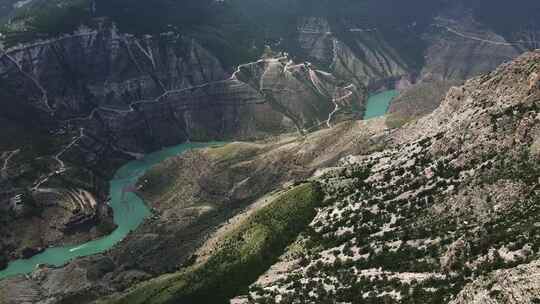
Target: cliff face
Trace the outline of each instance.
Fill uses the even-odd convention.
[[[523,44],[509,41],[478,22],[473,18],[472,13],[463,8],[459,10],[453,10],[445,13],[435,18],[429,30],[423,35],[429,46],[426,51],[426,63],[421,72],[421,81],[461,81],[491,71],[502,63],[513,59],[524,51]]]
[[[502,63],[514,59],[527,48],[526,42],[510,42],[485,25],[475,20],[472,11],[457,3],[442,10],[435,16],[426,27],[413,24],[396,29],[360,26],[352,22],[340,21],[331,23],[323,17],[307,17],[299,19],[297,30],[297,45],[307,59],[327,67],[334,75],[366,88],[370,91],[396,88],[404,93],[391,106],[390,112],[395,113],[397,120],[406,121],[430,113],[439,105],[445,92],[453,85],[459,84],[470,78],[492,70]]]

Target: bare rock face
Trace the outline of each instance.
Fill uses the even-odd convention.
[[[395,114],[396,121],[402,123],[429,113],[439,106],[445,94],[451,86],[460,85],[466,80],[493,70],[502,63],[512,60],[524,51],[524,44],[508,41],[474,19],[472,12],[459,5],[441,12],[432,22],[425,32],[420,34],[426,46],[424,54],[425,61],[417,74],[414,85],[404,88],[401,94],[391,106],[390,112]]]
[[[340,78],[347,79],[358,86],[365,86],[370,91],[385,89],[398,89],[402,94],[391,107],[390,112],[395,113],[397,123],[404,122],[431,112],[439,105],[449,87],[463,83],[467,79],[491,71],[504,62],[511,60],[524,51],[525,47],[523,43],[511,42],[477,22],[469,10],[458,4],[440,12],[439,16],[433,19],[427,27],[417,28],[412,25],[408,28],[402,29],[404,35],[419,37],[415,52],[423,55],[422,59],[410,60],[403,56],[404,51],[398,49],[389,42],[387,33],[380,29],[357,26],[352,22],[344,22],[338,26],[321,17],[311,17],[301,18],[298,23],[298,45],[308,59],[327,67],[332,73]]]
[[[291,126],[283,123],[283,117],[290,119],[300,128],[306,128],[327,117],[334,109],[332,99],[339,84],[335,77],[307,68],[302,71],[290,68],[289,58],[263,60],[243,66],[232,76],[224,70],[216,58],[193,40],[165,33],[159,37],[138,38],[118,33],[113,27],[99,30],[82,30],[74,35],[13,49],[4,54],[1,59],[2,87],[10,98],[4,100],[21,100],[42,111],[41,118],[53,128],[65,128],[76,126],[84,128],[86,136],[122,151],[143,152],[188,140],[204,140],[219,138],[256,136]],[[272,94],[275,103],[267,101],[265,91],[270,85],[285,86],[280,95]],[[275,121],[258,122],[256,112],[260,112],[257,105],[276,114],[271,116]],[[259,71],[239,79],[239,73],[245,68]],[[363,96],[358,95],[348,98],[361,106]],[[267,87],[255,86],[250,83],[264,83]],[[327,91],[321,96],[321,86]],[[320,102],[313,106],[309,102]],[[360,88],[350,91],[357,93]]]

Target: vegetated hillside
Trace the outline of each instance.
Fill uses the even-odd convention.
[[[318,185],[314,183],[307,183],[291,189],[279,195],[268,204],[243,220],[237,227],[226,234],[207,260],[187,268],[175,274],[166,276],[144,283],[132,292],[110,302],[119,303],[169,303],[175,301],[185,303],[227,303],[229,299],[243,290],[277,260],[280,254],[313,219],[316,213],[315,209],[321,204],[323,197]]]
[[[325,172],[318,179],[332,204],[321,209],[309,228],[297,241],[298,249],[284,256],[281,263],[252,287],[250,297],[243,300],[252,303],[311,303],[334,302],[405,303],[468,303],[472,301],[506,303],[532,303],[539,300],[540,287],[534,279],[525,279],[520,272],[537,275],[540,246],[538,235],[540,192],[540,145],[540,52],[526,54],[493,72],[471,80],[461,87],[452,88],[441,105],[434,113],[407,125],[390,135],[391,143],[382,151],[366,155],[345,157],[339,167]]]

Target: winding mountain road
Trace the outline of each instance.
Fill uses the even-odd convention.
[[[439,24],[434,24],[433,26],[445,29],[447,31],[463,38],[476,41],[490,44],[494,45],[507,46],[514,46],[518,45],[520,46],[528,44],[532,42],[533,41],[523,41],[509,42],[497,41],[486,39],[481,38],[464,33],[454,29],[448,26]]]
[[[54,176],[62,173],[66,171],[67,169],[64,162],[60,157],[69,150],[76,144],[84,137],[84,128],[79,128],[79,135],[73,139],[70,143],[54,156],[53,158],[59,164],[59,168],[49,173],[49,174],[38,180],[32,188],[33,192],[40,188],[42,184],[46,183],[50,178]]]

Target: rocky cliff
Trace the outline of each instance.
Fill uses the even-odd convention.
[[[423,26],[412,24],[398,28],[368,26],[350,21],[331,22],[323,17],[306,17],[298,19],[297,38],[298,47],[307,59],[327,67],[336,76],[347,79],[359,86],[366,86],[369,92],[386,89],[399,89],[403,94],[391,107],[390,112],[395,113],[398,120],[409,120],[429,113],[437,107],[446,91],[453,85],[459,84],[467,79],[492,70],[502,63],[511,60],[528,48],[526,40],[507,41],[503,36],[476,20],[471,10],[462,5],[457,4],[448,6],[440,11]]]
[[[495,32],[486,25],[476,20],[471,10],[459,5],[445,10],[436,16],[421,35],[426,47],[424,55],[425,62],[416,75],[415,83],[411,86],[402,88],[402,95],[391,105],[390,112],[394,113],[397,120],[407,120],[421,116],[431,112],[439,105],[448,89],[452,86],[459,84],[472,77],[491,71],[504,62],[510,61],[527,49],[526,43],[508,41],[502,36]]]
[[[188,140],[203,140],[215,138],[256,136],[289,126],[281,122],[286,117],[300,128],[311,127],[315,121],[326,119],[333,108],[332,98],[334,94],[340,95],[336,78],[320,73],[307,66],[303,69],[298,66],[292,68],[288,58],[266,59],[243,65],[233,73],[226,72],[217,59],[194,40],[171,34],[164,34],[159,37],[136,38],[125,34],[120,34],[112,27],[99,30],[83,30],[62,38],[26,45],[3,53],[2,60],[3,87],[6,97],[2,101],[20,100],[42,110],[42,119],[54,128],[83,127],[88,135],[118,149],[137,152],[142,152]],[[274,121],[265,120],[269,129],[261,127],[256,115],[258,103],[264,106],[269,102],[262,95],[269,95],[274,100],[269,109],[275,111]],[[267,87],[274,83],[285,87],[275,89]],[[360,107],[363,101],[357,98],[356,102]],[[168,132],[161,132],[166,125]]]

